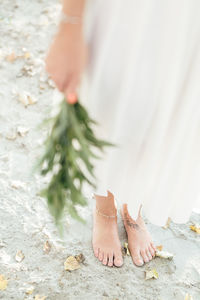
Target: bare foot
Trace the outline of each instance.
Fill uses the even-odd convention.
[[[96,209],[94,212],[93,235],[93,239],[92,241],[94,253],[97,258],[105,265],[112,266],[114,265],[118,267],[122,266],[123,262],[121,248],[121,244],[119,239],[117,223],[117,210],[115,206],[113,194],[108,191],[107,197],[104,196],[94,195],[96,200]],[[107,216],[116,216],[114,217],[105,217]]]
[[[122,216],[124,223],[125,228],[128,236],[128,245],[134,264],[138,266],[142,266],[145,263],[149,262],[155,255],[155,253],[156,249],[154,245],[150,234],[147,229],[145,224],[140,214],[140,212],[135,222],[128,213],[127,204],[123,204],[123,207],[121,211]]]

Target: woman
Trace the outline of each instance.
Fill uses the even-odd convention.
[[[120,267],[123,263],[117,225],[117,210],[113,193],[122,204],[121,211],[128,238],[128,243],[133,261],[138,267],[151,260],[155,254],[155,247],[140,212],[142,207],[147,218],[156,225],[164,225],[169,216],[175,222],[183,223],[187,222],[193,207],[199,205],[199,188],[200,164],[199,160],[200,146],[199,138],[200,130],[200,87],[199,83],[200,67],[199,39],[200,31],[200,3],[196,0],[169,0],[160,2],[155,0],[125,0],[96,0],[88,1],[87,9],[85,0],[63,0],[62,16],[58,32],[51,46],[46,60],[47,70],[61,92],[65,94],[68,102],[72,104],[77,101],[77,91],[82,73],[87,64],[89,88],[88,97],[88,107],[96,120],[100,122],[103,137],[108,138],[120,146],[109,151],[108,155],[98,168],[101,192],[95,192],[96,206],[94,213],[93,248],[95,256],[105,265]],[[83,30],[83,15],[86,20],[86,31]]]

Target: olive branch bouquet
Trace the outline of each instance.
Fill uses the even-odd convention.
[[[66,99],[63,99],[58,115],[53,119],[50,132],[45,142],[45,150],[43,155],[37,165],[42,176],[49,176],[50,180],[46,188],[41,191],[41,196],[46,198],[50,212],[53,216],[57,224],[59,222],[65,211],[74,218],[80,221],[85,222],[83,218],[79,214],[77,210],[77,205],[83,206],[87,206],[87,201],[82,192],[83,184],[86,183],[95,189],[96,185],[96,178],[94,172],[94,160],[101,158],[95,153],[97,149],[103,152],[106,146],[114,146],[113,144],[97,138],[94,133],[93,129],[93,125],[97,125],[97,122],[91,119],[87,111],[79,101],[74,104],[67,103]]]

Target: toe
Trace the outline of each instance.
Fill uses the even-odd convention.
[[[111,266],[109,267],[113,266],[113,253],[109,253],[108,266]]]
[[[151,242],[151,246],[154,250],[155,251],[156,251],[156,247],[153,242]]]
[[[98,257],[99,255],[99,248],[97,247],[95,247],[93,248],[95,257]]]
[[[131,253],[132,259],[135,265],[140,266],[142,266],[144,263],[142,259],[140,254],[139,249],[134,249]]]
[[[155,255],[155,251],[152,246],[149,246],[149,250],[153,258]]]
[[[148,256],[146,255],[146,251],[145,250],[141,250],[140,252],[143,259],[145,263],[149,262]]]
[[[104,257],[104,255],[103,251],[100,250],[99,252],[99,256],[98,257],[100,261],[102,261]]]
[[[108,260],[108,256],[107,253],[104,253],[104,257],[102,263],[104,264],[102,265],[107,265]]]
[[[151,259],[152,261],[152,256],[150,251],[148,250],[150,249],[146,249],[146,254],[150,262]]]
[[[114,254],[114,265],[117,267],[121,267],[123,264],[122,254],[119,252],[120,253],[116,252],[118,253]]]

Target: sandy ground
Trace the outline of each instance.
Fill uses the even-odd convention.
[[[94,257],[91,246],[91,238],[92,222],[91,209],[82,209],[82,213],[88,221],[86,225],[82,225],[70,219],[66,219],[66,233],[61,240],[47,209],[45,201],[38,196],[38,192],[44,183],[38,175],[31,173],[31,169],[41,152],[43,141],[47,132],[36,129],[37,124],[47,115],[53,99],[58,95],[45,74],[43,61],[48,44],[55,29],[56,20],[60,7],[56,0],[18,0],[2,0],[0,6],[0,153],[0,274],[5,276],[8,283],[7,287],[4,291],[0,290],[0,299],[38,299],[58,300],[63,299],[102,299],[168,300],[200,299],[200,235],[190,230],[189,224],[178,225],[173,223],[166,229],[147,223],[157,245],[163,245],[164,249],[174,254],[173,261],[157,258],[143,267],[138,268],[133,265],[130,256],[125,256],[123,268],[111,268],[102,266]],[[80,269],[72,272],[64,271],[64,262],[69,255],[75,255],[81,253],[85,256],[85,260]],[[159,275],[158,279],[145,280],[145,270],[156,268]],[[119,227],[122,244],[127,240],[124,230],[120,219]],[[25,257],[21,262],[16,262],[15,255],[18,250],[22,251]],[[47,240],[52,245],[49,253],[44,253],[43,246]],[[200,215],[193,213],[190,222],[200,222]],[[26,107],[24,103],[29,101],[37,102]],[[187,293],[193,297],[187,298]]]

